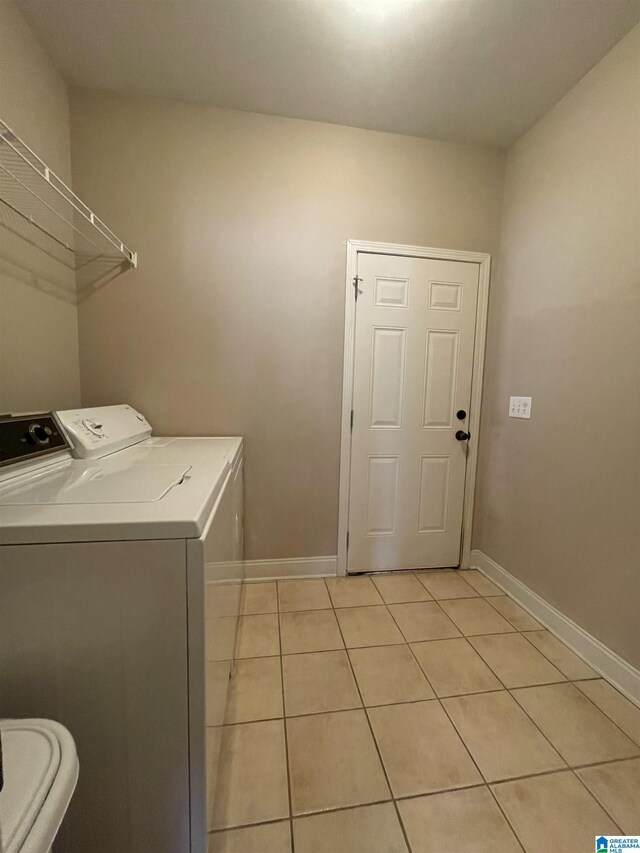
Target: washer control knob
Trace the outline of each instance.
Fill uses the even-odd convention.
[[[27,433],[27,438],[30,443],[36,444],[41,446],[45,446],[49,443],[52,431],[49,427],[45,426],[44,427],[38,423],[31,423],[28,428]]]

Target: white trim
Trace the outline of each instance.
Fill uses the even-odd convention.
[[[353,390],[355,303],[353,291],[353,279],[357,273],[358,253],[372,253],[468,262],[479,264],[479,282],[474,351],[469,428],[471,439],[468,444],[460,561],[461,568],[467,568],[469,563],[478,453],[478,445],[487,319],[491,255],[484,253],[450,250],[353,240],[347,240],[343,383],[339,499],[337,575],[347,575],[347,558],[346,539],[348,528],[348,519],[351,449],[351,431],[350,424]]]
[[[336,576],[336,556],[327,556],[325,557],[291,558],[279,559],[268,559],[244,561],[244,579],[248,582],[259,580],[271,580],[288,578]],[[221,574],[217,568],[216,575]]]
[[[476,568],[499,586],[581,658],[611,683],[634,703],[640,706],[640,672],[618,655],[553,606],[480,550],[473,550],[470,555],[472,568]]]

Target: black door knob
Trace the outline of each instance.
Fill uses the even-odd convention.
[[[464,441],[469,439],[471,434],[462,430],[458,430],[455,434],[455,438],[459,441]]]

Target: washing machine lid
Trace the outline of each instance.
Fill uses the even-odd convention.
[[[21,483],[14,480],[7,489],[0,489],[0,506],[97,504],[117,504],[144,503],[161,500],[173,486],[180,484],[192,466],[183,464],[156,464],[126,465],[114,456],[90,465],[69,464],[43,474],[39,478]]]
[[[5,720],[0,723],[3,752],[3,771],[4,783],[0,796],[0,825],[2,829],[3,853],[33,853],[50,849],[76,785],[78,774],[78,762],[73,738],[63,726],[49,720]]]
[[[98,459],[73,459],[69,457],[0,481],[0,545],[154,539],[197,538],[202,535],[234,463],[242,456],[242,439],[238,437],[167,437],[148,439]]]

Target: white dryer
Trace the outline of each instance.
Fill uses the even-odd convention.
[[[56,843],[60,853],[91,849],[92,853],[205,853],[206,843],[207,786],[212,798],[216,780],[206,777],[206,767],[215,768],[215,756],[205,757],[205,727],[216,722],[206,715],[205,690],[205,576],[210,583],[208,657],[231,668],[242,578],[242,438],[152,437],[149,422],[130,406],[106,407],[0,419],[0,717],[48,717],[66,725],[76,741],[81,770],[77,790]],[[228,680],[217,678],[214,689],[224,692]],[[224,707],[224,695],[213,697],[215,708]]]

